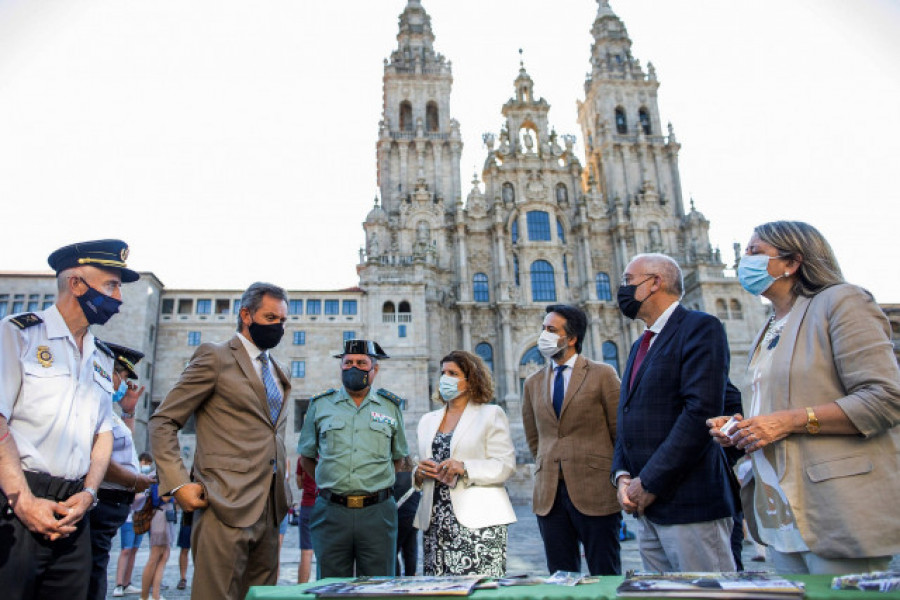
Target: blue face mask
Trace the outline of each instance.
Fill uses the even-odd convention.
[[[768,271],[768,265],[770,258],[779,258],[761,254],[756,255],[743,255],[740,260],[737,272],[739,281],[745,290],[754,295],[760,295],[764,292],[778,279],[770,275]]]
[[[127,392],[128,388],[126,381],[123,380],[118,388],[113,392],[112,397],[112,401],[116,403],[120,402],[124,397]]]
[[[459,396],[458,384],[459,379],[446,375],[442,375],[439,382],[439,392],[441,396],[445,401],[449,401]]]
[[[121,301],[100,292],[87,284],[86,280],[82,279],[81,280],[87,288],[87,292],[76,298],[89,324],[104,325],[113,315],[117,314],[122,303]]]

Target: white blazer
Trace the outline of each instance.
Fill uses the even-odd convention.
[[[515,454],[507,416],[499,406],[469,402],[463,412],[452,436],[450,446],[450,458],[463,462],[468,474],[467,482],[460,478],[450,493],[454,514],[459,523],[468,528],[473,529],[516,522],[515,513],[503,484],[515,472]],[[444,408],[422,415],[417,428],[419,456],[423,459],[433,458],[432,443],[445,413]],[[426,478],[422,487],[422,496],[414,521],[415,527],[424,531],[430,526],[434,491],[434,480]]]

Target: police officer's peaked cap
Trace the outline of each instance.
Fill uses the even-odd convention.
[[[129,254],[129,247],[124,241],[115,239],[106,239],[81,242],[62,247],[53,252],[48,258],[49,265],[57,274],[66,269],[86,265],[119,271],[121,275],[122,282],[127,283],[137,281],[140,277],[138,273],[127,268],[126,260]]]
[[[344,340],[344,348],[342,353],[333,355],[338,359],[348,354],[363,354],[380,359],[385,359],[389,358],[377,342],[366,340],[356,339]]]
[[[123,368],[127,371],[130,379],[139,379],[138,375],[136,371],[135,366],[145,355],[141,352],[137,350],[109,342],[105,342],[106,346],[114,353],[115,366]]]

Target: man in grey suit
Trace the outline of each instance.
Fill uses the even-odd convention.
[[[290,505],[290,490],[284,485],[286,410],[282,409],[290,391],[290,381],[267,352],[282,340],[287,312],[286,294],[282,288],[267,283],[254,283],[242,295],[237,334],[228,342],[201,344],[177,383],[150,420],[151,445],[160,481],[160,493],[173,494],[183,509],[197,512],[194,518],[191,545],[195,565],[192,587],[193,600],[243,599],[252,585],[274,585],[277,581],[278,555],[278,527]],[[191,415],[195,415],[197,443],[191,478],[181,458],[177,434]]]
[[[587,326],[587,317],[581,309],[570,305],[549,305],[547,310],[537,348],[550,364],[525,381],[523,400],[523,422],[528,444],[536,463],[533,504],[545,548],[548,570],[581,571],[581,555],[579,544],[583,545],[588,569],[592,575],[621,574],[618,534],[621,522],[621,514],[614,489],[608,479],[614,449],[619,391],[619,380],[612,366],[595,362],[580,355]]]

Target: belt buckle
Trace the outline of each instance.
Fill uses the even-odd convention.
[[[364,501],[366,496],[360,495],[354,496],[347,496],[347,508],[364,508]]]

